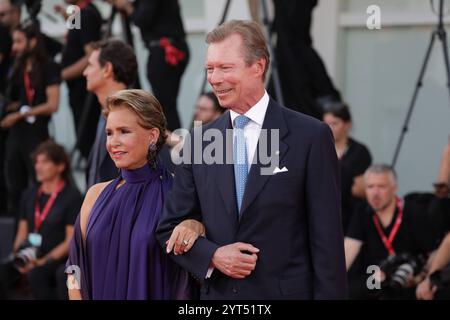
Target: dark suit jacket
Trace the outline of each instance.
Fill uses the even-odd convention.
[[[94,184],[95,183],[105,182],[113,179],[117,177],[119,172],[113,161],[109,155],[106,146],[106,135],[105,130],[101,130],[100,142],[98,146],[94,143],[88,158],[86,173],[86,182],[89,188],[89,178],[91,166],[95,165],[93,162],[94,152],[99,152],[98,159],[97,170],[99,178],[95,180]],[[96,147],[100,149],[96,150]]]
[[[175,225],[188,218],[201,220],[206,229],[206,237],[198,239],[190,251],[183,255],[173,256],[176,262],[188,270],[198,279],[205,279],[213,254],[218,247],[236,242],[249,243],[260,249],[255,270],[246,279],[238,280],[226,276],[216,269],[202,285],[201,299],[344,299],[346,294],[346,274],[340,210],[340,186],[337,158],[331,132],[328,126],[319,121],[281,106],[270,99],[262,129],[279,129],[280,135],[279,149],[270,151],[272,155],[279,151],[280,168],[286,167],[288,171],[269,176],[260,174],[261,163],[256,163],[251,166],[241,209],[241,219],[238,219],[235,190],[233,164],[184,164],[177,167],[173,187],[165,203],[164,211],[157,230],[158,239],[163,247]],[[225,129],[232,129],[230,115],[227,111],[222,117],[202,129],[217,128],[225,135]]]

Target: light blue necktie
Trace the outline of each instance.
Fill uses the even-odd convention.
[[[234,121],[235,124],[234,131],[233,155],[234,165],[235,182],[237,201],[238,208],[238,212],[239,216],[246,184],[248,173],[248,161],[247,156],[246,143],[243,129],[247,125],[250,120],[249,118],[243,115],[239,115]]]

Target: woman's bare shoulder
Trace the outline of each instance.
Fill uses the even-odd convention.
[[[101,193],[113,180],[110,181],[96,184],[89,188],[84,199],[80,212],[80,226],[83,237],[84,238],[86,230],[88,219],[91,211],[97,199]]]

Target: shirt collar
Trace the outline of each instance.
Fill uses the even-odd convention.
[[[252,121],[256,123],[260,126],[262,127],[269,101],[269,96],[267,92],[268,91],[265,91],[263,97],[243,115],[247,117]],[[234,128],[234,122],[235,118],[239,116],[240,114],[230,109],[230,113],[231,121]]]

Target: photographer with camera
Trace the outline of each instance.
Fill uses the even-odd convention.
[[[356,258],[360,255],[361,263],[359,270],[353,270],[349,277],[349,295],[350,299],[399,298],[414,298],[415,277],[420,274],[427,255],[433,249],[434,241],[434,236],[431,223],[427,212],[421,212],[408,200],[404,201],[397,196],[397,179],[394,171],[390,166],[382,164],[375,164],[368,168],[364,175],[365,188],[368,205],[358,210],[353,214],[347,234],[344,240],[347,270],[351,268]],[[381,286],[369,287],[372,278]],[[375,266],[369,270],[368,266]],[[374,275],[371,270],[376,270]]]
[[[422,300],[445,299],[450,299],[450,232],[444,239],[435,254],[430,260],[431,265],[424,280],[417,286],[416,293],[417,299]]]
[[[432,213],[433,223],[435,226],[438,238],[443,239],[436,253],[431,256],[429,260],[430,267],[425,278],[418,286],[416,292],[417,299],[425,300],[440,299],[450,299],[450,232],[450,200],[449,196],[450,192],[450,136],[448,142],[444,148],[442,153],[438,176],[437,180],[434,184],[435,190],[435,197],[442,200],[435,204]]]
[[[64,266],[68,255],[69,244],[73,234],[73,225],[80,209],[82,199],[80,193],[70,181],[70,165],[68,157],[63,147],[49,140],[39,145],[33,155],[37,179],[40,184],[32,187],[25,191],[22,197],[20,212],[21,216],[16,237],[13,248],[13,257],[0,266],[0,298],[7,298],[7,291],[16,285],[25,274],[30,285],[34,298],[39,299],[46,299],[67,298],[67,290],[65,284]]]
[[[101,34],[102,16],[92,0],[64,0],[67,5],[76,5],[80,9],[79,13],[80,29],[73,28],[68,30],[62,56],[62,62],[61,79],[66,82],[69,94],[69,102],[72,112],[74,120],[74,124],[78,139],[77,145],[83,157],[87,159],[95,138],[97,122],[100,114],[100,107],[96,99],[89,105],[86,102],[88,93],[86,87],[86,80],[83,75],[84,70],[88,64],[88,59],[92,51],[91,44],[101,39]],[[58,6],[54,9],[66,19],[65,10]],[[83,124],[83,117],[86,117]]]

